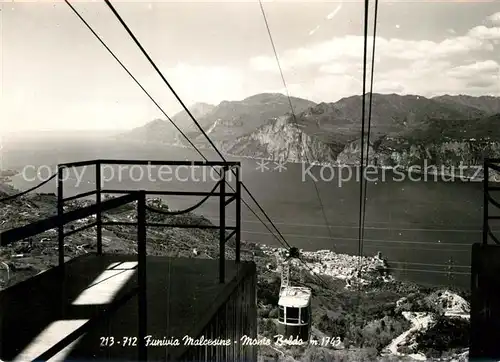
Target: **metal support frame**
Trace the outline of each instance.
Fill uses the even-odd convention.
[[[482,242],[473,244],[471,255],[471,314],[470,318],[471,336],[469,347],[469,357],[471,361],[498,360],[500,355],[499,345],[496,337],[500,322],[498,311],[498,294],[497,287],[500,268],[498,262],[498,258],[500,246],[500,240],[494,235],[490,225],[490,220],[499,220],[500,216],[490,214],[490,204],[500,210],[500,203],[492,197],[491,191],[500,191],[500,187],[489,184],[492,170],[500,172],[500,159],[485,158],[484,162],[483,195],[483,219]],[[490,238],[496,245],[487,244]]]
[[[236,263],[240,263],[240,257],[241,249],[240,251],[241,241],[241,181],[240,168],[236,166],[235,170],[236,180],[236,216],[235,214],[236,222],[236,247],[235,253],[236,255]]]
[[[101,190],[102,186],[101,181],[101,165],[100,161],[97,161],[95,166],[96,180],[95,179],[96,185],[96,205],[98,206],[98,210],[96,216],[96,232],[97,254],[102,256],[102,213],[100,208],[101,202]]]
[[[490,191],[500,191],[500,186],[490,186],[489,178],[490,176],[490,169],[500,172],[500,159],[496,159],[486,158],[484,161],[484,165],[483,192],[483,221],[482,240],[482,244],[484,245],[488,244],[488,239],[491,238],[496,244],[500,244],[500,240],[494,235],[490,227],[489,222],[491,220],[499,220],[500,216],[489,216],[489,205],[491,204],[495,206],[500,209],[500,203],[491,196]]]
[[[225,197],[226,175],[226,167],[223,167],[221,175],[220,189],[219,216],[220,220],[219,229],[219,275],[220,283],[225,283],[225,246],[226,240],[225,215],[226,201]]]
[[[139,191],[137,203],[137,216],[138,258],[138,278],[139,282],[138,299],[138,340],[138,361],[147,361],[147,356],[146,338],[147,332],[147,292],[146,259],[147,255],[146,246],[146,196],[144,191]]]
[[[57,209],[58,223],[57,227],[58,231],[58,264],[61,269],[65,268],[64,267],[64,228],[63,217],[64,209],[63,186],[63,181],[64,181],[63,177],[64,167],[58,166],[57,170],[58,174],[57,181]]]

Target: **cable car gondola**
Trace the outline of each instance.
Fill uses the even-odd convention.
[[[281,264],[281,284],[278,305],[279,309],[278,322],[278,331],[285,339],[300,340],[303,342],[308,342],[311,330],[311,304],[312,292],[310,288],[294,286],[291,286],[289,282],[290,278],[290,267],[295,261],[299,259],[299,253],[297,248],[292,247]]]

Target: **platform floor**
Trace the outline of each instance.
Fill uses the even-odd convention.
[[[55,268],[0,292],[0,360],[7,361],[15,360],[24,362],[36,358],[76,329],[109,307],[112,299],[116,300],[137,286],[137,256],[107,254],[100,256],[89,254],[66,262],[64,276]],[[213,312],[217,297],[232,288],[229,282],[245,271],[248,266],[245,262],[238,265],[231,261],[226,261],[226,284],[218,284],[218,260],[174,258],[147,256],[147,334],[158,340],[172,337],[181,338],[200,327],[202,317]],[[67,348],[49,360],[62,360],[137,360],[138,349],[132,345],[138,336],[138,301],[136,295],[117,310],[109,319],[103,319],[83,336]],[[174,347],[157,346],[148,348],[148,360],[165,360]]]

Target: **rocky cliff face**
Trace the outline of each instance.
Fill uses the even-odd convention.
[[[244,156],[262,158],[268,158],[278,160],[284,160],[288,162],[325,162],[330,163],[335,162],[342,147],[335,147],[334,145],[325,143],[319,139],[302,131],[298,125],[290,122],[290,116],[284,116],[276,119],[261,127],[256,131],[239,138],[235,141],[224,142],[220,144],[226,153]]]
[[[405,170],[418,166],[423,169],[440,174],[453,174],[457,176],[482,178],[482,171],[476,167],[481,166],[485,157],[500,158],[500,141],[482,140],[445,140],[441,142],[423,143],[410,143],[407,139],[387,137],[369,142],[371,146],[367,147],[368,141],[365,136],[365,144],[364,157],[369,159],[368,165],[397,168]],[[240,138],[235,142],[222,144],[223,150],[229,154],[260,158],[266,158],[297,163],[304,162],[308,163],[313,162],[344,165],[359,165],[361,157],[361,140],[357,139],[343,144],[337,144],[327,143],[313,136],[307,134],[294,124],[287,123],[284,118],[279,121],[265,126],[250,135]],[[492,175],[491,180],[499,181],[498,176]]]
[[[470,166],[481,164],[485,157],[500,157],[500,142],[496,141],[480,140],[475,141],[465,140],[453,140],[436,143],[426,144],[413,144],[397,149],[388,146],[384,143],[375,151],[380,165],[392,166],[399,165],[404,166],[408,166],[420,164],[425,160],[430,164],[448,167],[461,165]]]
[[[500,106],[500,98],[488,97],[472,97],[458,96],[456,108],[452,104],[454,97],[446,96],[436,100],[415,96],[377,95],[374,99],[374,117],[369,142],[366,134],[364,156],[369,156],[369,164],[377,166],[396,167],[407,169],[412,166],[434,166],[438,173],[450,173],[452,168],[464,167],[462,176],[472,176],[476,171],[475,166],[481,166],[485,157],[500,157],[500,114],[489,114],[488,111]],[[230,154],[250,157],[279,159],[291,162],[313,162],[358,165],[361,158],[361,144],[359,124],[355,120],[358,110],[354,109],[355,99],[351,97],[332,104],[322,103],[303,112],[296,117],[285,116],[274,119],[255,131],[233,140],[221,143],[223,150]]]
[[[361,158],[361,138],[350,142],[348,142],[338,156],[336,162],[342,165],[359,165]],[[366,161],[367,156],[370,164],[377,165],[377,155],[376,148],[379,142],[374,143],[365,136],[364,143],[364,148],[363,157]]]
[[[307,134],[294,124],[287,123],[285,116],[277,122],[264,126],[256,132],[240,138],[235,142],[228,142],[221,144],[225,153],[258,158],[267,158],[292,162],[314,162],[347,165],[359,165],[361,157],[361,139],[356,139],[344,144],[340,143],[336,144],[327,143],[316,137]],[[411,143],[405,138],[384,137],[371,142],[367,148],[368,141],[365,136],[365,143],[364,158],[368,157],[370,165],[388,167],[400,167],[407,170],[410,166],[435,166],[441,169],[464,167],[471,167],[467,172],[473,172],[473,167],[482,164],[484,157],[500,158],[500,141],[482,140],[446,140],[441,142],[425,143]]]

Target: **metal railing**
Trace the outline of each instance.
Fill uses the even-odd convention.
[[[85,161],[61,164],[57,168],[58,177],[57,186],[57,215],[20,227],[4,231],[0,235],[0,245],[5,246],[56,228],[58,232],[58,267],[60,272],[64,274],[65,266],[64,253],[65,237],[96,226],[96,237],[97,255],[102,255],[102,226],[107,225],[131,225],[137,227],[138,258],[138,286],[121,298],[113,303],[108,309],[79,328],[42,354],[35,360],[47,360],[56,354],[85,333],[99,321],[108,317],[133,296],[138,295],[139,322],[138,339],[138,351],[139,361],[147,360],[147,353],[145,341],[147,321],[146,262],[146,227],[165,227],[219,229],[219,283],[225,283],[225,244],[233,235],[236,240],[236,251],[235,262],[240,263],[241,221],[241,195],[240,162],[141,161],[133,160],[100,160]],[[101,167],[105,165],[125,165],[156,165],[218,167],[222,168],[221,179],[211,192],[161,191],[131,190],[102,190]],[[162,195],[205,196],[203,201],[194,206],[199,206],[210,197],[219,196],[220,225],[201,225],[166,223],[148,223],[146,216],[147,211],[173,215],[177,215],[185,212],[168,212],[161,210],[154,210],[146,204],[147,195]],[[64,198],[64,170],[70,167],[92,166],[96,166],[96,189],[69,197]],[[137,222],[103,222],[102,213],[137,201]],[[66,212],[64,212],[64,203],[93,195],[97,198],[95,204]],[[65,233],[64,226],[69,223],[85,218],[92,215],[96,215],[96,221]],[[226,207],[234,201],[236,202],[236,226],[227,226],[226,221]],[[236,182],[236,191],[232,193],[226,191],[226,172],[235,168]],[[101,194],[124,194],[107,200],[102,201]],[[231,230],[230,235],[225,234],[227,230]],[[189,208],[187,212],[194,208]]]
[[[230,238],[235,237],[235,262],[240,263],[241,245],[241,187],[240,162],[230,162],[178,161],[135,160],[100,159],[96,160],[67,163],[58,165],[57,210],[58,214],[62,216],[65,202],[92,195],[96,195],[96,224],[86,225],[70,233],[96,226],[97,255],[102,255],[102,210],[98,207],[102,202],[102,194],[127,194],[131,190],[102,189],[102,178],[101,171],[103,165],[127,165],[150,166],[217,167],[222,168],[221,178],[217,184],[219,191],[201,192],[177,191],[143,191],[146,195],[205,196],[204,200],[196,205],[197,208],[210,197],[219,197],[219,225],[197,225],[177,223],[173,224],[163,223],[146,223],[146,227],[169,227],[199,229],[219,229],[219,283],[225,283],[225,245]],[[71,167],[82,167],[84,166],[95,166],[95,176],[96,189],[73,196],[64,198],[63,194],[64,170]],[[226,207],[234,202],[236,203],[235,218],[235,226],[228,226],[226,222]],[[59,241],[59,265],[64,263],[63,245],[65,236],[62,224],[58,229]],[[227,172],[233,170],[236,177],[235,192],[226,192]],[[106,222],[105,225],[136,225],[136,223],[128,222]],[[148,207],[148,211],[164,214],[182,214],[183,212],[170,213],[159,210],[154,210]],[[230,235],[226,235],[227,230],[231,231]],[[193,209],[191,207],[185,214]]]

